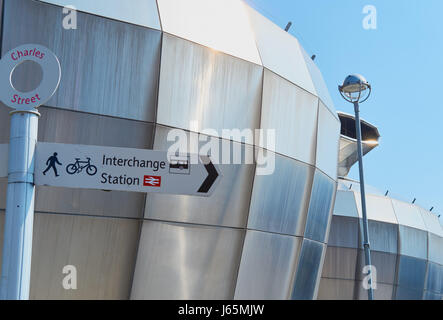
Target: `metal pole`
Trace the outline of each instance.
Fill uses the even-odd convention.
[[[37,139],[38,127],[38,119],[40,115],[37,111],[14,111],[10,113],[11,117],[9,152],[6,216],[4,235],[2,270],[0,293],[0,298],[4,300],[25,300],[29,299],[31,267],[35,188],[34,183],[34,156]]]
[[[365,255],[365,263],[368,268],[369,283],[368,296],[368,300],[373,300],[372,276],[371,263],[371,256],[369,238],[368,224],[366,206],[365,187],[364,180],[362,143],[361,130],[361,125],[359,115],[359,103],[354,101],[355,119],[357,140],[357,144],[359,167],[360,184],[361,198],[362,211],[363,221],[363,237],[364,235],[363,243]]]

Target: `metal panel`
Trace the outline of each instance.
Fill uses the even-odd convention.
[[[97,15],[131,23],[160,30],[160,22],[158,14],[158,10],[156,0],[131,0],[130,4],[120,0],[41,0],[40,1],[61,6],[65,6],[72,5],[79,11],[90,13]]]
[[[422,216],[420,212],[420,208],[412,204],[401,201],[395,199],[391,199],[395,214],[399,224],[403,225],[422,230],[427,230],[425,225]]]
[[[327,246],[325,243],[322,247],[322,251],[321,258],[319,264],[319,269],[317,273],[317,276],[315,280],[315,287],[313,296],[312,300],[317,300],[321,276],[325,260],[326,254]]]
[[[338,182],[338,190],[342,191],[346,191],[351,190],[351,189],[348,184],[350,182],[343,180],[339,175]],[[352,185],[351,186],[352,188]]]
[[[254,186],[251,201],[248,223],[248,228],[285,234],[303,236],[311,189],[314,173],[314,169],[308,165],[286,157],[276,154],[275,171],[273,175],[256,175],[254,181]]]
[[[158,4],[159,8],[163,31],[184,38],[211,48],[257,64],[261,64],[260,57],[255,42],[254,35],[249,24],[245,6],[241,1],[235,0],[189,0],[185,1],[179,0],[158,0]]]
[[[355,197],[353,192],[351,191],[338,190],[336,193],[336,198],[333,213],[336,216],[340,216],[355,217],[355,218],[359,217],[357,209]]]
[[[325,260],[323,268],[322,277],[325,278],[351,279],[355,279],[356,274],[357,262],[357,249],[344,248],[336,247],[332,247],[328,246],[326,252]]]
[[[0,144],[0,178],[7,177],[8,175],[8,166],[9,148],[9,144]]]
[[[109,191],[102,191],[98,190],[61,188],[38,186],[36,190],[36,194],[35,211],[40,212],[54,213],[75,214],[114,217],[142,218],[145,201],[145,194],[140,193]]]
[[[38,110],[42,115],[40,120],[39,141],[108,146],[140,148],[151,148],[153,143],[153,135],[154,125],[149,123],[108,117],[51,108],[43,107]],[[36,211],[112,216],[127,217],[142,217],[145,198],[145,194],[124,192],[106,192],[98,190],[87,190],[47,187],[37,187]]]
[[[368,226],[369,232],[369,239],[371,247],[371,250],[383,252],[393,253],[397,253],[398,249],[398,225],[394,224],[386,223],[377,221],[369,220]],[[363,234],[362,227],[362,220],[360,220],[360,227],[361,227],[359,236],[360,238],[359,243],[361,249],[363,244],[362,235]]]
[[[0,147],[0,209],[5,207],[5,205],[1,205],[3,204],[6,198],[3,198],[7,186],[2,181],[2,177],[7,177],[8,165],[7,166],[8,160],[8,155],[10,128],[10,118],[9,113],[11,109],[5,107],[2,103],[0,106],[0,144],[3,144]],[[0,18],[1,16],[1,5],[0,7]],[[0,26],[1,29],[1,23]]]
[[[427,230],[431,233],[438,235],[443,238],[443,229],[440,224],[438,217],[432,213],[424,209],[420,208],[421,213]]]
[[[222,177],[213,194],[209,198],[177,195],[171,195],[151,194],[147,195],[145,215],[146,218],[181,222],[185,222],[236,227],[246,227],[255,169],[254,164],[218,164]],[[167,136],[171,129],[157,125],[154,148],[158,150],[168,150],[174,142],[167,142]],[[244,153],[245,151],[253,152],[253,147],[246,145],[213,138],[222,151],[224,147],[231,149],[230,154],[232,158],[233,148],[238,148]],[[220,163],[222,155],[220,151],[219,158],[212,156],[212,160]],[[187,136],[188,143],[191,137],[188,132]],[[201,147],[207,142],[200,142]],[[189,152],[191,149],[187,149],[182,152]],[[190,142],[187,147],[190,148]]]
[[[139,221],[127,219],[98,218],[51,214],[35,214],[30,297],[32,299],[128,299],[131,286],[132,274],[135,262],[139,230]],[[61,284],[64,277],[63,268],[67,265],[72,265],[76,267],[77,273],[77,290],[65,290]]]
[[[427,260],[428,244],[428,239],[427,232],[413,228],[407,227],[408,226],[399,225],[399,252],[400,254]]]
[[[3,29],[2,31],[3,23],[3,8],[4,0],[0,0],[0,40],[1,38],[2,33]]]
[[[313,83],[316,91],[317,95],[326,106],[331,112],[336,113],[333,102],[328,89],[321,73],[318,67],[307,53],[301,45],[300,49],[305,60],[306,65],[308,69]]]
[[[398,256],[394,254],[376,251],[371,251],[371,262],[373,266],[375,266],[376,277],[377,283],[394,284],[395,282],[396,268]],[[359,250],[357,261],[356,274],[356,278],[359,280],[363,280],[366,275],[362,272],[364,267],[366,264],[363,250]]]
[[[304,59],[299,41],[253,9],[247,8],[259,52],[264,66],[286,79],[315,95],[317,94],[309,72]]]
[[[108,146],[135,148],[152,148],[153,142],[154,124],[148,123],[91,114],[51,108],[45,107],[40,107],[39,111],[41,115],[39,122],[39,133],[38,137],[39,141],[46,142]]]
[[[263,68],[259,66],[231,57],[179,38],[164,33],[163,43],[157,122],[169,126],[200,132],[204,129],[209,128],[217,131],[218,136],[222,136],[222,129],[254,129],[259,128],[261,101]],[[191,125],[190,121],[197,121],[196,125]],[[233,139],[240,142],[239,139]]]
[[[321,278],[318,296],[317,300],[353,300],[354,296],[354,292],[355,282],[354,280],[332,279],[326,278]]]
[[[235,295],[235,299],[287,299],[289,295],[291,282],[296,266],[302,240],[296,237],[268,233],[248,230],[244,245],[241,263],[239,271]]]
[[[372,195],[374,194],[366,194],[366,199],[367,213],[368,219],[376,221],[380,221],[393,224],[398,224],[397,218],[396,218],[392,204],[391,199],[387,197]],[[360,218],[362,217],[361,204],[361,197],[360,192],[355,192],[355,196],[358,210]]]
[[[346,135],[341,134],[340,138],[339,147],[338,175],[338,176],[342,177],[346,177],[349,173],[351,169],[358,161],[358,145],[356,139]],[[374,138],[377,143],[371,142],[362,141],[362,151],[364,156],[372,150],[378,146],[378,142],[379,136],[375,136],[378,138]],[[365,122],[361,122],[362,124],[362,131],[366,129],[366,128],[372,130]],[[340,113],[339,116],[340,119],[347,118],[349,119],[347,115]],[[351,119],[355,120],[353,117]]]
[[[339,149],[340,123],[338,119],[326,108],[321,101],[319,105],[318,131],[317,136],[316,163],[317,168],[318,168],[335,180],[337,177],[338,149]]]
[[[328,246],[332,246],[352,248],[358,248],[359,246],[358,238],[359,226],[359,219],[351,217],[346,217],[333,215],[331,222],[331,227],[328,240]]]
[[[392,300],[393,295],[394,287],[393,285],[387,284],[378,283],[377,285],[377,289],[373,291],[375,300]],[[364,289],[362,282],[357,282],[356,285],[356,300],[366,300],[368,299],[368,295],[367,290]]]
[[[423,292],[424,289],[427,264],[426,260],[424,260],[406,256],[399,256],[398,274],[398,278],[396,284],[401,287],[416,290]]]
[[[7,108],[2,104],[1,103],[0,114],[0,142],[1,144],[5,143],[9,143],[10,125],[10,119],[9,112],[13,110],[8,108]]]
[[[311,300],[316,298],[316,290],[320,281],[320,276],[322,267],[321,263],[322,263],[323,250],[326,250],[326,246],[318,242],[306,239],[304,239],[303,242],[300,255],[291,298],[294,300]]]
[[[443,266],[432,262],[428,262],[427,277],[425,289],[429,291],[431,291],[435,293],[443,293]]]
[[[154,121],[157,97],[160,59],[161,33],[162,32],[78,12],[79,30],[65,30],[61,25],[64,16],[60,8],[35,1],[21,0],[5,1],[5,17],[3,45],[3,53],[24,43],[35,43],[43,45],[52,50],[59,58],[62,71],[62,78],[58,89],[53,98],[48,101],[47,105],[57,107],[139,120]],[[36,76],[25,72],[23,77],[28,78]],[[26,81],[22,78],[17,81]],[[60,23],[59,27],[53,26]]]
[[[428,257],[429,261],[431,261],[443,265],[443,238],[436,235],[432,233],[428,233],[429,248]]]
[[[360,183],[357,181],[339,177],[338,182],[338,190],[349,191],[356,192],[360,192]],[[384,196],[385,192],[382,192],[374,187],[366,184],[365,187],[367,196],[368,195],[375,195]]]
[[[316,169],[310,199],[310,203],[308,212],[304,237],[313,240],[321,242],[327,242],[327,233],[331,216],[332,218],[332,209],[335,198],[336,182],[317,170]]]
[[[6,201],[7,183],[8,179],[6,178],[0,178],[0,211],[1,209],[5,210],[6,208]]]
[[[149,221],[144,221],[131,294],[131,299],[232,299],[234,295],[235,281],[240,261],[241,252],[244,236],[244,231],[230,228],[219,228]]]
[[[422,300],[424,293],[422,290],[416,290],[399,286],[398,285],[395,289],[395,299],[398,300]]]
[[[2,249],[3,251],[4,234],[5,216],[5,210],[0,210],[0,275],[2,271],[2,260],[3,254]]]
[[[283,79],[274,73],[265,69],[264,75],[263,92],[263,103],[261,115],[261,129],[266,130],[275,130],[276,141],[275,145],[267,146],[264,141],[260,141],[260,146],[307,163],[315,165],[318,100],[316,97]]]
[[[424,293],[423,300],[443,300],[443,295],[440,295],[432,292],[426,291]]]

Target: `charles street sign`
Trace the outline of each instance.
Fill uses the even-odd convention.
[[[61,69],[59,61],[55,54],[45,47],[37,44],[24,44],[6,53],[0,61],[0,100],[6,105],[18,111],[23,110],[34,110],[49,100],[54,94],[59,86],[61,75]],[[41,66],[43,73],[43,77],[38,87],[32,91],[24,93],[19,91],[13,87],[11,80],[12,74],[17,66],[26,61],[33,61]]]
[[[195,156],[196,162],[190,160],[193,155],[170,155],[165,151],[81,145],[77,145],[37,142],[34,181],[36,185],[40,185],[60,187],[142,192],[149,193],[153,192],[160,193],[202,196],[209,196],[213,192],[220,177],[220,170],[210,161],[209,157],[201,156]]]

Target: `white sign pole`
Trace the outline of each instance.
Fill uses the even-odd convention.
[[[0,289],[0,298],[8,300],[28,300],[29,296],[32,250],[33,225],[35,188],[34,183],[34,159],[38,130],[38,119],[40,115],[36,108],[47,101],[55,92],[59,85],[61,73],[59,61],[55,55],[46,48],[39,45],[27,44],[19,47],[7,53],[0,62],[0,98],[4,104],[14,109],[11,113],[10,139],[8,161],[8,179],[6,213],[4,236],[2,270]],[[27,60],[31,60],[40,64],[43,70],[43,78],[39,87],[30,92],[23,93],[15,89],[11,83],[11,76],[14,70],[18,65]]]
[[[0,298],[10,300],[25,300],[29,298],[29,290],[32,248],[32,242],[35,188],[33,182],[34,157],[38,128],[38,112],[23,111],[11,113],[10,145],[8,167],[8,179],[6,213],[4,233],[3,256]]]

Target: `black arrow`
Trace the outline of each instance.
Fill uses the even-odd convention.
[[[216,180],[219,175],[216,169],[212,163],[209,158],[206,159],[209,161],[205,166],[206,171],[207,169],[208,175],[207,177],[201,186],[198,191],[200,193],[208,193],[208,192]],[[204,160],[203,157],[202,160]],[[203,161],[206,162],[208,161]]]

